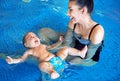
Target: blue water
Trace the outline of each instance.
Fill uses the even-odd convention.
[[[25,33],[29,31],[32,31],[36,33],[41,28],[45,27],[49,27],[59,32],[65,31],[68,23],[69,19],[66,15],[67,11],[67,6],[68,0],[31,0],[31,2],[27,3],[26,3],[21,0],[0,0],[0,81],[40,81],[41,77],[41,73],[38,68],[36,63],[34,63],[34,59],[28,59],[24,62],[19,64],[8,65],[5,60],[5,56],[9,55],[13,57],[22,55],[25,50],[25,49],[22,44],[22,38]],[[120,7],[119,5],[120,1],[118,0],[108,0],[110,1],[104,0],[94,0],[95,2],[95,8],[92,17],[104,27],[105,31],[105,45],[103,51],[102,51],[100,56],[100,60],[96,65],[92,66],[71,66],[63,72],[63,75],[58,79],[53,81],[120,81],[120,59],[119,61],[120,53],[120,42],[119,44],[120,38],[119,32],[120,28]]]

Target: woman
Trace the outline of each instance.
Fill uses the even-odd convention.
[[[99,58],[99,55],[102,48],[104,36],[104,31],[103,27],[96,22],[91,18],[91,14],[93,10],[94,5],[93,0],[69,0],[68,7],[68,12],[67,14],[70,18],[71,19],[68,25],[68,29],[66,33],[64,43],[59,47],[66,46],[70,46],[76,49],[80,50],[84,48],[86,44],[88,49],[86,52],[86,56],[84,58],[68,56],[69,57],[65,60],[67,61],[71,63],[71,64],[82,65],[88,65],[86,66],[92,65],[98,62]],[[45,28],[40,30],[40,36],[43,40],[44,42],[48,44],[51,41],[49,40],[56,41],[57,41],[59,37],[59,34],[58,34],[52,30],[50,29]],[[47,33],[45,32],[46,30],[47,32]]]

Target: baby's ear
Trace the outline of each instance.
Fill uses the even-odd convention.
[[[23,46],[28,47],[26,43],[23,44],[25,45]]]

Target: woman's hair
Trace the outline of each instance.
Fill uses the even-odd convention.
[[[76,3],[79,7],[80,5],[80,8],[84,8],[82,7],[86,6],[88,10],[88,13],[92,13],[94,5],[94,4],[93,0],[68,0],[71,1],[76,1]]]

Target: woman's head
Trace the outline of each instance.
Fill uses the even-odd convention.
[[[69,3],[71,1],[75,1],[75,4],[79,6],[81,10],[83,7],[87,7],[87,9],[88,13],[92,13],[94,7],[94,3],[93,0],[69,0]]]
[[[70,15],[71,20],[75,22],[75,23],[80,22],[86,17],[87,17],[87,14],[89,16],[92,12],[93,11],[93,7],[94,5],[93,0],[69,0],[68,9],[68,13],[67,13],[69,17]]]

